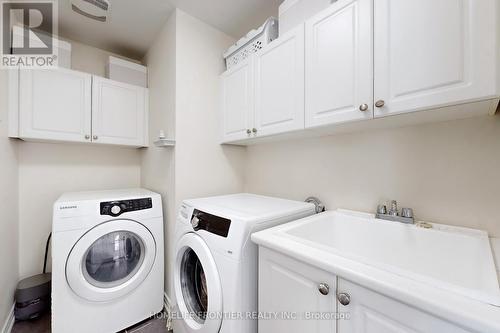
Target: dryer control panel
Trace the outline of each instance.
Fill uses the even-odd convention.
[[[141,198],[139,199],[123,200],[119,201],[101,202],[100,205],[100,215],[107,215],[115,217],[127,212],[142,210],[152,208],[152,198]]]
[[[191,224],[194,230],[194,231],[203,230],[223,237],[227,237],[228,235],[231,223],[231,220],[221,217],[217,216],[195,209],[191,218]]]

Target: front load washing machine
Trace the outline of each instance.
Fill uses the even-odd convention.
[[[52,333],[83,332],[111,333],[124,329],[161,311],[163,307],[164,264],[162,204],[160,195],[143,189],[71,193],[63,194],[53,206],[52,267]]]
[[[314,214],[316,208],[312,203],[299,202],[250,194],[235,194],[233,195],[187,200],[182,203],[177,220],[175,236],[176,240],[173,262],[173,325],[175,333],[257,333],[257,308],[258,250],[256,245],[251,242],[250,235],[254,232]]]

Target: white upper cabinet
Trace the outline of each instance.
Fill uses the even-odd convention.
[[[251,136],[254,120],[254,100],[253,59],[251,56],[249,59],[224,73],[221,77],[222,93],[222,117],[221,121],[223,129],[223,133],[222,142],[244,139]]]
[[[91,85],[92,79],[91,75],[63,69],[38,69],[36,70],[21,70],[19,77],[19,137],[25,139],[52,140],[78,142],[89,142],[91,137]]]
[[[374,71],[375,89],[374,98],[378,105],[375,109],[375,117],[438,107],[498,97],[498,93],[496,84],[498,67],[498,27],[496,21],[499,17],[494,0],[476,0],[374,0]]]
[[[305,85],[305,123],[307,128],[356,120],[373,118],[373,35],[372,0],[339,0],[328,9],[323,11],[306,22],[305,49],[306,64]]]
[[[9,74],[9,136],[28,140],[97,143],[139,147],[148,146],[148,89],[115,81],[68,69],[32,69],[18,71],[18,75],[13,73]]]
[[[137,146],[146,146],[147,138],[148,133],[146,129],[148,124],[147,113],[148,94],[146,88],[140,87],[95,76],[93,77],[92,98],[92,141],[98,143]]]
[[[266,46],[255,55],[255,136],[263,136],[304,129],[304,27],[302,25],[292,30]]]

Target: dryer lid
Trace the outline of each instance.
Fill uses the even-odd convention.
[[[207,213],[231,219],[236,219],[258,223],[289,216],[298,215],[307,212],[314,213],[315,208],[313,204],[304,202],[289,200],[246,193],[237,194],[204,198],[187,200],[185,202],[187,205],[203,211]]]

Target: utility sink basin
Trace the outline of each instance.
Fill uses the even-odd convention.
[[[479,230],[432,224],[431,230],[422,227],[377,219],[371,214],[361,213],[343,210],[323,213],[276,228],[281,235],[313,248],[325,251],[410,279],[500,307],[500,294],[498,277],[491,247],[487,233]]]

